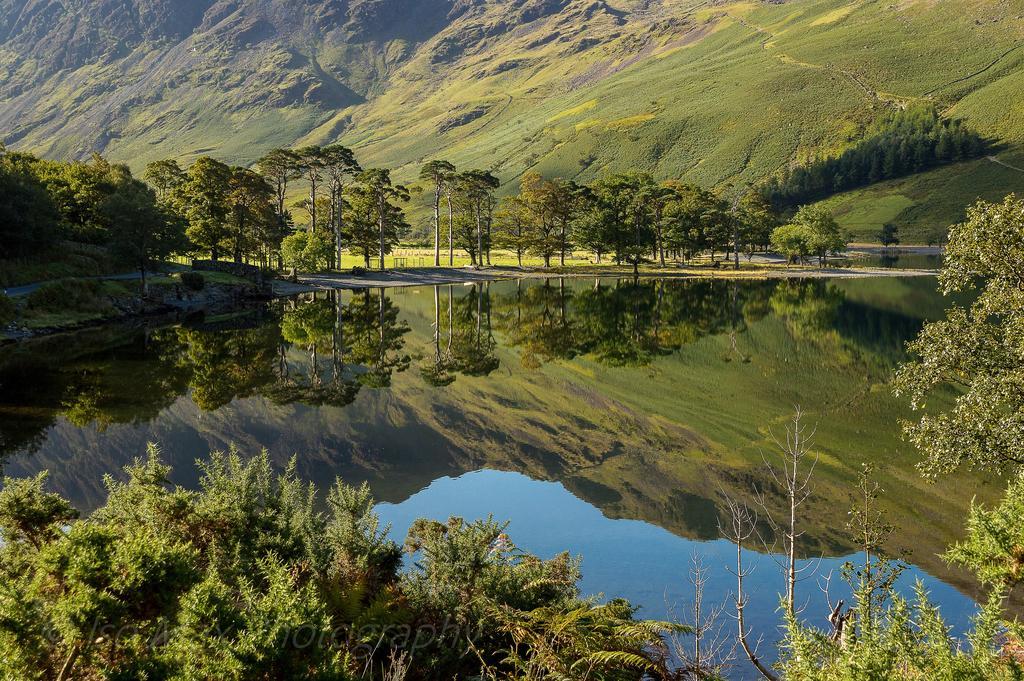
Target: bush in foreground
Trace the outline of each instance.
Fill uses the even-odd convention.
[[[201,291],[205,287],[206,281],[205,277],[201,274],[197,272],[190,272],[186,271],[181,273],[181,282],[189,291]]]
[[[45,490],[45,474],[29,480],[4,480],[0,513],[0,678],[313,679],[567,678],[612,679],[670,678],[661,634],[682,629],[668,624],[634,621],[632,608],[623,601],[598,606],[577,596],[578,562],[565,555],[546,561],[517,550],[496,521],[416,522],[406,545],[417,557],[414,569],[402,570],[402,551],[380,527],[368,489],[337,483],[326,497],[326,511],[317,504],[317,490],[298,481],[293,470],[275,476],[265,455],[246,461],[236,453],[215,454],[203,465],[199,492],[169,486],[168,471],[152,447],[148,459],[127,468],[127,481],[107,480],[107,503],[86,519],[80,519],[67,501]]]
[[[16,308],[14,303],[9,297],[2,293],[0,293],[0,327],[5,326],[15,319],[16,315]]]

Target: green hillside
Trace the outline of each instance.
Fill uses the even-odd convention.
[[[1024,50],[1010,51],[1023,36],[1013,7],[980,2],[831,2],[751,3],[661,3],[643,20],[627,24],[620,39],[573,55],[555,41],[530,50],[528,39],[510,40],[432,77],[425,60],[415,60],[395,74],[388,93],[354,112],[354,129],[342,138],[360,149],[368,162],[403,166],[408,175],[422,159],[441,154],[464,166],[493,166],[509,182],[526,170],[587,180],[606,172],[639,168],[715,186],[752,184],[799,160],[840,150],[855,140],[880,108],[928,98],[991,138],[1007,144],[999,159],[1019,163],[1021,130],[1014,120],[1022,104],[1019,69]],[[986,161],[958,166],[842,198],[844,213],[874,209],[880,195],[890,204],[884,218],[900,222],[906,239],[925,240],[927,233],[956,219],[963,206],[980,196],[993,198],[1021,185],[1021,172]],[[443,133],[437,130],[446,110],[486,107],[481,118]],[[856,237],[865,238],[877,230],[880,214],[846,220]],[[485,65],[511,62],[531,65],[480,78]],[[659,34],[658,11],[674,16],[673,27]]]
[[[1024,176],[1024,32],[1021,3],[954,0],[731,2],[687,0],[478,0],[422,4],[413,22],[400,0],[353,3],[347,18],[310,4],[306,25],[279,8],[278,0],[247,0],[223,17],[212,7],[186,37],[140,40],[132,52],[30,77],[40,66],[7,46],[0,46],[0,67],[23,80],[1,97],[17,104],[0,122],[18,129],[7,141],[52,155],[77,155],[92,147],[138,166],[159,157],[210,154],[248,163],[275,145],[341,141],[354,147],[365,165],[395,166],[399,178],[411,182],[424,159],[446,157],[462,167],[490,167],[509,185],[528,170],[587,181],[606,172],[639,169],[724,189],[758,182],[803,161],[838,152],[856,142],[882,109],[927,100],[995,142],[994,158],[956,165],[831,199],[855,239],[868,239],[885,219],[899,223],[904,241],[924,241],[959,217],[962,207],[979,197],[995,198],[1020,187]]]

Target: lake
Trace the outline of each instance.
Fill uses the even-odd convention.
[[[967,626],[975,587],[965,574],[948,568],[938,555],[959,535],[972,497],[996,498],[1000,485],[958,474],[929,484],[914,469],[919,455],[900,437],[899,419],[913,416],[887,385],[909,342],[928,319],[940,318],[948,302],[937,293],[934,277],[783,281],[554,279],[310,294],[231,314],[166,324],[107,326],[0,349],[0,460],[8,477],[51,470],[50,484],[86,512],[103,501],[103,475],[116,474],[155,441],[182,486],[197,484],[196,460],[233,445],[252,454],[265,447],[278,467],[294,457],[298,474],[326,488],[335,478],[369,483],[398,542],[417,516],[508,519],[509,535],[521,548],[547,556],[566,550],[583,556],[584,592],[631,598],[646,617],[687,616],[688,572],[695,555],[709,568],[708,602],[727,600],[735,580],[725,569],[736,553],[719,531],[723,495],[749,500],[759,488],[776,510],[783,501],[764,468],[796,407],[816,430],[813,493],[803,509],[801,555],[811,567],[798,591],[807,619],[822,625],[827,614],[819,583],[831,572],[836,597],[839,567],[857,551],[845,524],[861,463],[876,464],[888,520],[897,527],[886,550],[911,565],[900,584],[908,591],[921,578],[956,629]],[[770,642],[777,636],[776,606],[784,582],[773,556],[759,545],[750,553],[753,630]]]

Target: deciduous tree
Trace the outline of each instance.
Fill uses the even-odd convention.
[[[107,214],[112,225],[110,243],[111,249],[118,258],[133,265],[140,274],[142,292],[147,292],[146,276],[151,261],[165,258],[175,252],[184,250],[186,244],[184,223],[180,218],[158,205],[155,193],[142,181],[132,180],[121,187],[105,201],[103,209]]]
[[[230,199],[231,185],[233,173],[229,166],[209,157],[200,157],[188,168],[186,181],[178,188],[179,202],[184,208],[184,213],[188,221],[187,235],[194,246],[201,251],[208,252],[213,260],[218,260],[225,248],[230,235],[228,221],[231,209]]]

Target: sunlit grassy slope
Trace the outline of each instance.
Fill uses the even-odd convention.
[[[852,141],[880,108],[928,98],[1007,147],[998,157],[1019,160],[1024,98],[1020,72],[1024,50],[1013,50],[1023,36],[1018,7],[987,2],[849,2],[807,0],[780,4],[660,2],[613,31],[621,36],[577,53],[557,40],[529,47],[556,28],[530,26],[521,39],[507,38],[446,68],[435,68],[421,56],[398,71],[383,96],[352,112],[354,123],[343,139],[359,148],[367,162],[399,166],[407,179],[421,161],[440,154],[463,166],[494,167],[506,182],[513,182],[526,170],[587,180],[606,172],[637,168],[717,186],[752,184],[803,158],[839,150]],[[1022,185],[1024,173],[984,159],[837,198],[846,225],[858,239],[870,236],[886,219],[901,223],[905,240],[920,241],[957,218],[963,206],[979,197],[993,198]],[[441,133],[443,123],[457,110],[478,111],[480,117]],[[308,140],[325,138],[315,131]]]

